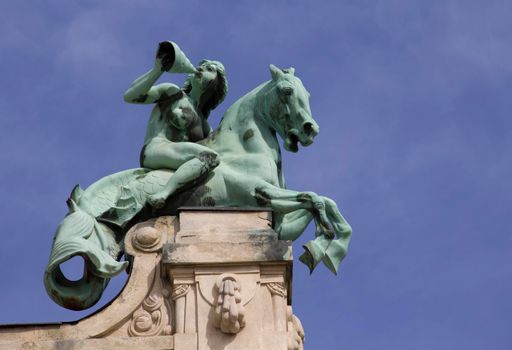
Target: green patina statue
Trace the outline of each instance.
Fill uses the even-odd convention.
[[[332,200],[314,193],[286,190],[281,165],[281,157],[277,134],[283,138],[285,150],[297,152],[300,145],[309,146],[320,130],[309,109],[309,94],[292,68],[282,69],[270,65],[271,80],[260,85],[233,104],[225,113],[217,129],[212,131],[207,121],[208,114],[226,97],[227,82],[223,65],[218,61],[203,60],[195,69],[175,43],[165,42],[159,44],[154,68],[134,81],[124,96],[125,102],[155,104],[151,114],[141,155],[141,168],[126,170],[101,179],[84,190],[77,185],[73,190],[68,201],[69,212],[57,229],[50,260],[45,272],[45,286],[52,299],[62,306],[77,310],[88,308],[98,301],[109,279],[124,270],[129,262],[119,260],[123,253],[121,244],[124,234],[134,223],[163,215],[174,215],[180,206],[219,207],[270,207],[274,213],[274,227],[281,240],[296,240],[313,219],[316,226],[316,237],[304,246],[304,252],[300,259],[311,271],[322,261],[332,272],[337,273],[339,264],[346,254],[351,235],[351,229]],[[78,281],[68,281],[58,265],[77,255],[84,256],[86,263],[84,276]],[[191,73],[182,88],[170,83],[154,85],[157,79],[166,72]]]

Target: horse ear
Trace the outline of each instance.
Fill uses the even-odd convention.
[[[74,212],[78,210],[78,206],[77,204],[84,191],[81,188],[79,184],[77,184],[73,189],[66,203],[70,212]]]
[[[72,200],[76,203],[78,203],[80,198],[82,195],[84,191],[81,188],[79,184],[77,184],[73,189],[69,197]]]
[[[274,65],[272,64],[270,64],[269,67],[271,73],[272,79],[272,80],[276,81],[284,75],[283,71]]]
[[[66,203],[68,207],[69,213],[73,213],[77,211],[78,211],[78,206],[75,201],[71,198],[68,198],[66,202]]]
[[[293,76],[294,76],[295,70],[295,68],[294,67],[290,67],[288,68],[283,70],[283,72],[291,74]]]

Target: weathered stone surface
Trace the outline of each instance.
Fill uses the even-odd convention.
[[[255,242],[235,243],[227,242],[222,244],[205,242],[192,244],[175,243],[166,245],[163,252],[163,261],[166,263],[180,263],[184,264],[191,263],[203,264],[212,263],[222,263],[229,254],[234,262],[248,262],[256,260],[263,261],[269,261],[290,260],[291,256],[291,249],[290,244],[286,241],[278,241],[273,243],[263,242]]]
[[[264,208],[259,208],[249,209],[245,208],[235,209],[185,208],[180,211],[180,228],[179,233],[174,240],[177,242],[196,242],[200,241],[221,242],[226,238],[225,235],[229,235],[232,242],[241,241],[277,240],[277,235],[272,229],[272,212]]]
[[[245,210],[216,211],[184,210],[178,217],[161,217],[137,224],[127,234],[124,241],[124,249],[131,258],[131,273],[127,284],[120,295],[107,307],[99,312],[75,323],[5,326],[0,327],[0,350],[35,349],[148,349],[205,350],[210,349],[237,350],[244,349],[299,350],[303,348],[304,333],[299,321],[291,311],[291,242],[278,241],[271,227],[270,212]]]
[[[126,337],[95,339],[80,339],[50,340],[39,340],[16,342],[4,344],[0,343],[0,349],[5,350],[25,350],[29,349],[42,350],[91,350],[142,350],[170,350],[175,349],[173,337],[164,337],[160,336],[151,338],[134,338]]]
[[[271,212],[259,209],[255,211],[220,210],[212,211],[195,209],[190,211],[183,211],[180,215],[180,231],[176,234],[174,242],[169,242],[164,246],[162,261],[166,264],[194,264],[225,263],[228,256],[231,263],[277,261],[292,261],[291,242],[278,240],[277,235],[271,228]]]

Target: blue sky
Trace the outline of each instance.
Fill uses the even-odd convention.
[[[512,348],[512,278],[510,221],[512,204],[512,120],[512,3],[507,1],[398,0],[234,2],[116,1],[2,1],[0,7],[0,216],[2,223],[0,253],[0,323],[36,322],[73,320],[90,313],[66,311],[49,300],[41,280],[55,229],[66,212],[65,199],[76,182],[85,187],[105,175],[136,166],[150,107],[124,104],[122,94],[131,81],[151,67],[156,44],[163,40],[177,41],[194,63],[205,57],[224,62],[231,87],[226,101],[211,114],[214,125],[228,106],[259,83],[269,79],[268,64],[294,68],[312,95],[311,109],[322,130],[313,145],[295,154],[285,154],[284,167],[288,188],[317,192],[335,199],[354,230],[351,248],[337,278],[321,267],[311,277],[303,264],[294,265],[294,308],[306,328],[307,349],[491,349],[496,350]],[[103,304],[123,285],[122,276],[111,283]],[[314,235],[310,228],[295,246],[295,256],[300,256],[300,246]],[[163,80],[181,83],[183,76],[167,76]]]

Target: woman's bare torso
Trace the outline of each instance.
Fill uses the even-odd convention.
[[[164,98],[157,102],[151,113],[146,133],[144,144],[146,145],[151,142],[154,138],[162,138],[174,142],[196,142],[202,140],[207,136],[208,130],[204,130],[204,124],[201,118],[194,109],[193,103],[186,93],[180,91],[174,95]]]

